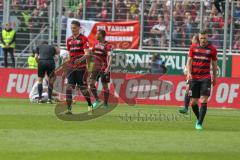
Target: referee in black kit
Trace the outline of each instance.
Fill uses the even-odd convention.
[[[43,79],[45,76],[46,73],[48,77],[48,99],[47,103],[52,103],[52,96],[53,84],[51,79],[54,78],[55,63],[54,58],[57,53],[56,49],[52,46],[47,44],[49,43],[44,41],[41,45],[37,46],[36,50],[35,51],[35,56],[36,60],[38,63],[38,90],[39,96],[38,103],[42,103],[42,97],[43,87],[42,85]]]

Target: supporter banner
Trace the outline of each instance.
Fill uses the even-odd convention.
[[[167,75],[181,75],[183,74],[183,70],[187,61],[187,54],[182,54],[182,52],[176,52],[172,53],[161,51],[157,52],[143,51],[139,51],[119,50],[114,50],[113,53],[114,54],[113,59],[112,71],[115,72],[121,71],[125,73],[149,73],[149,72],[151,68],[151,61],[154,54],[158,54],[165,63],[166,68],[167,67],[168,71]],[[232,60],[232,56],[227,55],[227,66],[226,75],[227,77],[231,77]],[[218,71],[220,77],[222,73],[222,55],[218,55]]]
[[[143,104],[165,106],[170,106],[183,105],[184,98],[186,86],[185,77],[183,76],[162,76],[145,74],[126,74],[121,73],[117,74],[112,74],[112,77],[110,87],[110,93],[119,98],[119,102],[123,103],[123,102],[134,105],[135,104]],[[28,98],[28,95],[34,83],[37,79],[36,70],[12,69],[0,69],[1,74],[0,89],[0,98]],[[231,108],[236,108],[240,109],[240,82],[239,84],[240,78],[219,78],[216,85],[212,91],[211,97],[209,99],[209,106],[214,107],[220,108],[224,107]],[[99,90],[101,87],[99,84]]]
[[[95,37],[97,30],[101,29],[106,31],[106,40],[112,44],[113,48],[128,49],[137,49],[139,45],[140,35],[140,25],[139,21],[118,22],[100,22],[83,20],[72,19],[68,19],[67,25],[66,38],[67,38],[72,35],[71,34],[71,22],[74,20],[80,21],[81,25],[81,33],[88,37],[90,45],[91,46],[96,42],[96,38]]]

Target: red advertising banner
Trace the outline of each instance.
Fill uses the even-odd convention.
[[[240,62],[239,64],[240,60],[240,55],[232,55],[232,77],[237,77],[235,78],[239,77],[240,79],[240,68],[239,70],[240,66]]]
[[[112,77],[110,85],[110,93],[117,97],[122,104],[124,102],[130,104],[143,104],[165,106],[179,106],[183,105],[184,98],[186,86],[185,77],[183,76],[170,76],[166,75],[162,76],[154,75],[130,74],[124,74],[120,73],[118,74],[112,74]],[[37,79],[37,75],[35,70],[13,69],[0,69],[1,74],[0,89],[0,98],[28,98],[28,95],[34,83]],[[217,85],[213,88],[212,93],[209,99],[209,106],[219,108],[235,108],[240,109],[240,78],[218,78]],[[99,90],[101,87],[99,84]]]
[[[106,32],[106,41],[107,41],[112,44],[114,49],[116,48],[119,49],[138,49],[139,45],[140,37],[140,22],[138,21],[118,22],[102,22],[90,21],[73,19],[68,19],[67,27],[67,31],[66,38],[70,36],[71,36],[71,21],[75,20],[79,21],[81,25],[81,33],[88,37],[90,46],[91,48],[96,41],[96,34],[99,29],[107,31]]]
[[[0,83],[0,97],[11,98],[28,98],[28,94],[29,94],[35,82],[38,79],[37,72],[36,70],[17,69],[0,69],[0,76],[1,80]]]

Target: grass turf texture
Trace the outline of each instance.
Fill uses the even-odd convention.
[[[240,110],[209,109],[204,126],[204,130],[198,131],[194,129],[195,119],[192,113],[186,118],[181,118],[177,120],[169,119],[163,119],[143,121],[135,119],[131,120],[122,118],[125,115],[137,115],[137,113],[145,114],[160,113],[167,115],[179,116],[178,108],[174,107],[165,107],[137,105],[133,108],[126,105],[121,105],[105,116],[90,121],[78,122],[69,122],[58,120],[54,113],[54,109],[55,105],[40,104],[30,104],[27,100],[5,99],[0,99],[0,159],[5,160],[11,159],[24,160],[32,159],[37,160],[46,160],[87,159],[118,160],[122,159],[126,160],[133,159],[174,159],[198,160],[207,159],[240,159]],[[75,112],[87,110],[86,104],[77,103],[79,107],[74,108]]]

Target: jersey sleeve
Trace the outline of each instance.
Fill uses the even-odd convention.
[[[89,42],[87,38],[85,36],[84,39],[83,49],[89,49]]]
[[[215,47],[213,47],[212,50],[212,60],[215,61],[217,60],[217,51]]]
[[[97,44],[97,42],[94,42],[94,43],[91,50],[93,54],[95,52],[95,48],[97,47],[95,47]]]
[[[189,51],[188,56],[189,57],[193,58],[193,46],[191,46]]]
[[[67,39],[66,46],[67,46],[67,50],[70,51],[70,41],[71,40]]]
[[[106,52],[111,52],[113,50],[113,46],[109,43],[108,43],[105,48]]]

